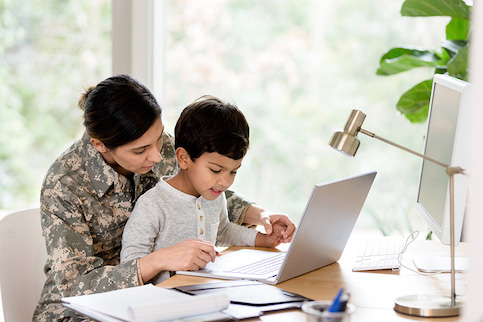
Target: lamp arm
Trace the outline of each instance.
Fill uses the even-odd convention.
[[[443,163],[430,157],[412,150],[393,142],[383,138],[373,133],[360,128],[360,132],[373,138],[375,138],[379,140],[401,149],[408,152],[441,166],[445,168],[449,168],[449,165]]]
[[[459,167],[452,167],[432,158],[412,150],[393,142],[380,137],[373,133],[360,128],[359,131],[364,134],[377,139],[415,155],[434,163],[443,167],[446,169],[446,173],[448,174],[450,183],[450,245],[451,267],[451,292],[450,296],[451,302],[451,306],[454,307],[456,306],[455,277],[455,257],[454,214],[454,174],[464,174],[464,170]]]

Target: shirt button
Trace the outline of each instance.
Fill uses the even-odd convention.
[[[203,216],[200,216],[200,221],[203,221]]]
[[[203,229],[200,229],[200,234],[203,235]]]
[[[201,207],[198,203],[197,207],[199,211],[201,208]]]

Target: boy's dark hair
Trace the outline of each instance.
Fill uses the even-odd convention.
[[[242,112],[234,105],[224,102],[213,96],[206,95],[199,98],[185,108],[182,112],[175,127],[175,148],[183,147],[188,153],[190,157],[193,161],[206,152],[216,152],[220,154],[236,160],[241,159],[246,154],[249,144],[249,126]]]

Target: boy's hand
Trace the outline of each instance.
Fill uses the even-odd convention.
[[[169,247],[157,250],[139,259],[139,265],[142,281],[145,283],[150,280],[161,271],[192,270],[197,270],[205,267],[209,261],[214,262],[215,258],[220,255],[210,242],[197,239],[192,240],[184,240],[176,244]]]
[[[176,271],[174,270],[197,270],[205,267],[208,262],[214,262],[216,257],[220,255],[219,254],[210,242],[197,239],[189,240],[187,239],[169,247],[162,249],[163,253],[163,259],[167,266],[168,266],[166,270]]]

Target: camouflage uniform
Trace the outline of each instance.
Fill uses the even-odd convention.
[[[102,292],[136,286],[142,283],[136,258],[120,265],[120,255],[123,230],[138,197],[156,184],[161,176],[174,174],[178,170],[172,137],[167,134],[163,135],[162,160],[151,171],[144,175],[135,174],[132,181],[118,173],[106,163],[102,156],[93,146],[88,135],[84,134],[81,140],[77,141],[56,160],[47,172],[41,192],[41,223],[46,242],[48,257],[44,268],[47,279],[34,315],[34,320],[40,321],[67,320],[78,320],[83,318],[72,311],[63,307],[60,302],[63,297]],[[231,221],[240,224],[250,203],[231,193],[227,193],[229,216]]]

